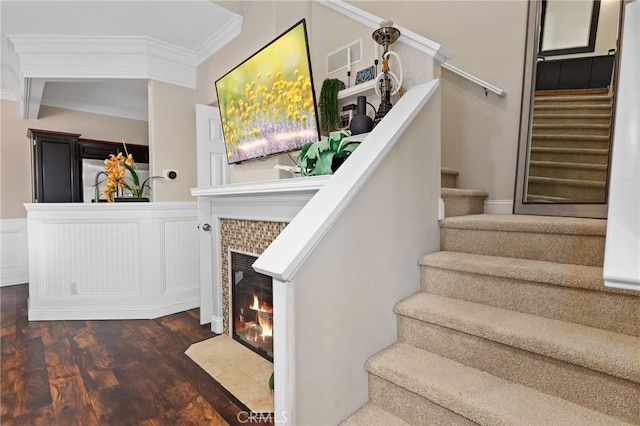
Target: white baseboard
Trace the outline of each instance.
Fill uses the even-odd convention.
[[[92,306],[86,307],[89,303],[83,303],[82,298],[76,298],[72,303],[78,306],[60,307],[61,306],[33,307],[30,303],[28,317],[30,321],[55,320],[107,320],[130,319],[152,319],[200,307],[200,297],[190,297],[190,298],[167,303],[157,306],[136,306],[118,307],[115,300],[112,301],[106,298],[104,304],[109,306],[103,307],[98,307]],[[88,302],[91,300],[86,300],[83,302]]]
[[[485,214],[513,214],[513,200],[485,200],[484,206]]]
[[[2,219],[0,222],[0,287],[12,285],[28,283],[29,279],[28,263],[27,234],[27,219]]]
[[[222,334],[223,332],[223,319],[213,315],[211,319],[211,331],[217,334]]]

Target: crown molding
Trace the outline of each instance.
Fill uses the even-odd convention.
[[[66,78],[107,78],[152,79],[190,88],[196,88],[196,62],[193,52],[143,36],[89,37],[61,36],[7,36],[18,57],[19,75],[23,78],[41,78],[45,79]]]
[[[86,103],[74,102],[56,98],[43,97],[40,105],[84,112],[130,119],[142,121],[148,121],[148,114],[138,111],[119,108],[105,107],[107,106]]]
[[[222,27],[213,35],[208,39],[196,50],[195,57],[197,65],[202,63],[226,45],[241,33],[244,17],[237,15]]]

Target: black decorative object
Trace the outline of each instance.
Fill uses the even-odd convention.
[[[135,197],[115,197],[113,202],[150,202],[150,199],[147,197],[139,197],[141,198]]]
[[[365,96],[357,96],[357,115],[352,118],[350,125],[350,130],[352,135],[370,132],[373,127],[373,120],[366,114],[366,110],[367,102]]]

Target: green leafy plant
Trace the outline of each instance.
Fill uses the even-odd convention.
[[[320,119],[320,128],[322,132],[329,132],[337,130],[341,124],[338,106],[338,92],[345,88],[345,83],[338,79],[325,79],[322,85],[319,99]]]
[[[346,130],[340,130],[342,131],[330,132],[329,137],[322,137],[320,141],[305,144],[301,150],[299,158],[301,174],[307,176],[312,176],[332,174],[358,146],[360,142],[344,139],[352,134]]]

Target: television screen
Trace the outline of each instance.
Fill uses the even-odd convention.
[[[318,141],[320,137],[305,21],[304,18],[277,38],[241,64],[216,81],[216,87],[228,160],[230,164],[300,149],[305,143]]]

